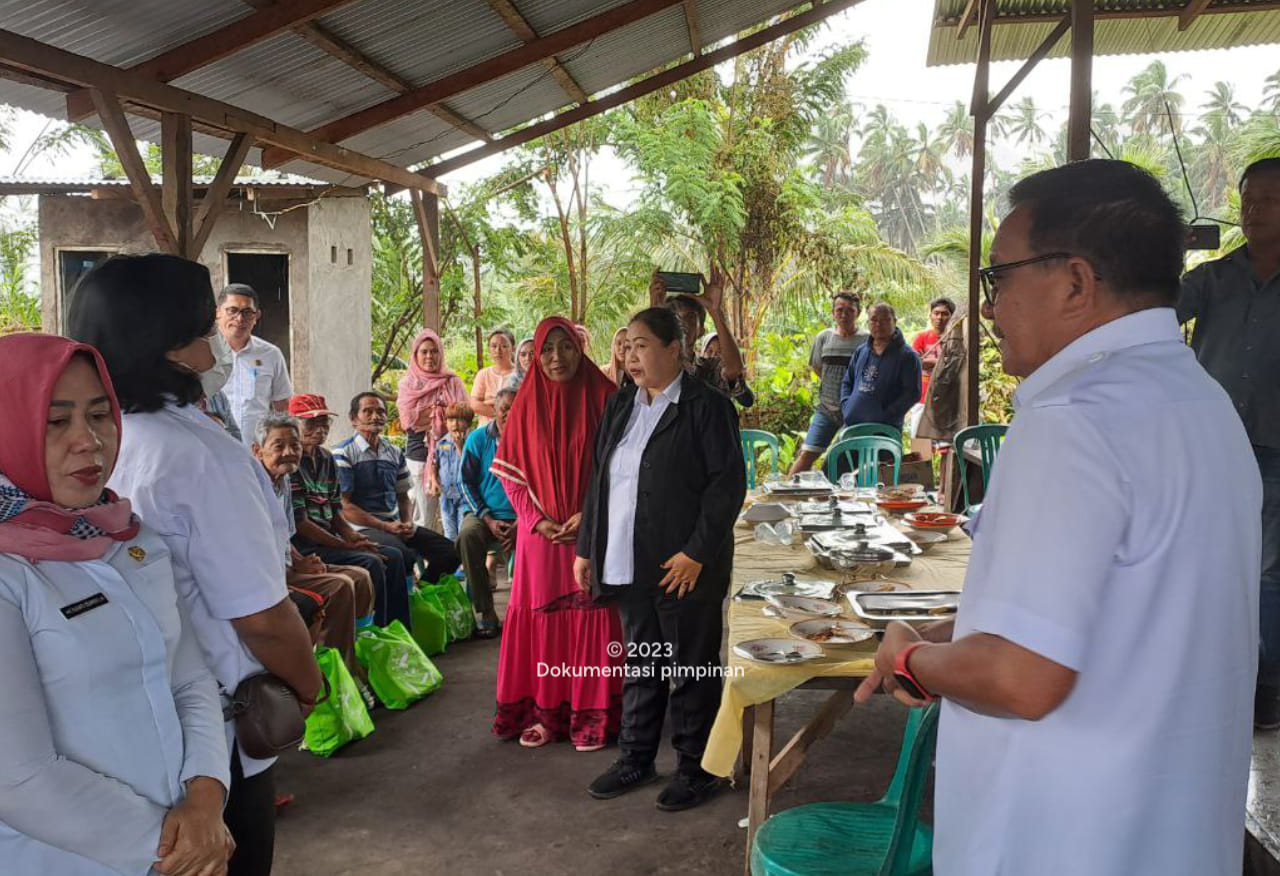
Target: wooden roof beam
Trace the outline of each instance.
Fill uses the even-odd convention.
[[[958,40],[963,38],[968,28],[973,22],[978,9],[979,0],[967,0],[966,4],[957,25],[956,39]]]
[[[702,41],[696,7],[696,0],[684,0],[684,11],[689,40],[693,57],[697,59],[702,53]]]
[[[526,44],[537,41],[539,36],[524,16],[519,11],[511,0],[487,0],[488,4],[503,20],[507,27]],[[586,103],[589,98],[587,94],[555,56],[542,59],[541,63],[550,73],[564,91],[577,103]]]
[[[178,248],[178,239],[165,213],[161,195],[151,180],[117,95],[91,87],[89,93],[132,188],[135,199],[141,208],[147,223],[159,248],[169,254],[184,255]]]
[[[542,122],[528,126],[498,140],[428,166],[419,170],[437,177],[491,155],[533,140],[671,85],[697,73],[798,30],[820,22],[837,13],[857,5],[863,0],[830,0],[811,6],[807,10],[719,48],[599,98],[586,105],[573,108]]]
[[[449,98],[560,53],[683,2],[683,0],[632,0],[605,12],[505,53],[417,88],[412,91],[312,130],[309,134],[321,142],[337,143],[421,109],[436,105]],[[274,167],[290,159],[288,155],[278,150],[264,150],[263,167]]]
[[[131,68],[132,72],[163,82],[168,82],[215,62],[289,29],[354,1],[350,0],[279,0],[208,34],[185,43]],[[93,113],[93,102],[84,91],[72,95],[68,102],[69,121],[81,121]]]
[[[375,61],[316,21],[309,21],[292,27],[292,31],[304,40],[360,73],[394,91],[402,94],[412,90],[412,83]],[[467,119],[442,105],[431,109],[438,118],[478,139],[490,141],[494,135]],[[243,0],[259,10],[271,6],[276,0]]]
[[[303,132],[238,107],[163,83],[142,75],[97,61],[6,30],[0,30],[0,64],[77,87],[102,89],[113,92],[123,101],[160,111],[188,115],[223,132],[247,134],[256,141],[289,150],[314,163],[341,170],[354,176],[379,180],[441,194],[445,189],[432,179],[370,156],[317,140]]]
[[[1178,27],[1178,31],[1184,31],[1188,29],[1196,18],[1208,8],[1212,0],[1190,0],[1179,16]]]

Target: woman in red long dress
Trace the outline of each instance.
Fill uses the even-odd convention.
[[[589,476],[594,441],[606,400],[617,388],[584,353],[580,337],[569,320],[553,316],[540,322],[534,339],[535,360],[513,405],[491,470],[502,482],[518,517],[515,570],[501,645],[494,733],[503,738],[519,737],[522,745],[531,748],[568,737],[582,751],[598,750],[617,734],[620,725],[623,657],[621,627],[616,608],[596,606],[576,585],[572,571],[578,527]]]

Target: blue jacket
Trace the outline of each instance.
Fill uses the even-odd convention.
[[[870,422],[887,424],[901,429],[906,414],[921,397],[921,363],[917,354],[906,342],[900,330],[896,329],[885,351],[879,357],[874,353],[873,342],[869,340],[855,351],[841,385],[841,410],[845,426]]]
[[[482,519],[489,515],[500,521],[515,521],[516,515],[501,483],[489,470],[498,449],[499,438],[495,423],[491,422],[469,434],[463,452],[461,474],[463,496],[471,513]]]

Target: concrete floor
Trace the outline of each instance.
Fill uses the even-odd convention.
[[[585,755],[562,743],[531,751],[491,735],[498,641],[459,643],[435,659],[446,680],[442,689],[404,712],[374,711],[375,733],[326,760],[298,751],[280,759],[277,786],[298,798],[278,820],[275,875],[284,876],[341,876],[345,874],[483,876],[509,874],[724,874],[742,873],[747,797],[743,780],[700,808],[680,813],[660,813],[654,806],[661,782],[608,802],[595,801],[585,793],[586,785],[617,758],[616,746]],[[813,751],[807,764],[775,799],[775,810],[817,800],[873,800],[883,792],[893,771],[905,716],[904,711],[882,696],[871,705],[856,708]],[[819,691],[796,691],[779,701],[776,722],[778,735],[794,733],[829,694]],[[658,762],[659,773],[670,776],[675,758],[668,745]]]

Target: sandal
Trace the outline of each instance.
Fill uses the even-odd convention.
[[[588,753],[602,750],[606,747],[604,743],[598,743],[600,744],[588,745],[581,745],[575,744],[575,750],[579,752]]]
[[[531,748],[537,748],[547,744],[551,741],[551,735],[542,724],[535,724],[524,731],[520,737],[519,742],[522,747]]]

